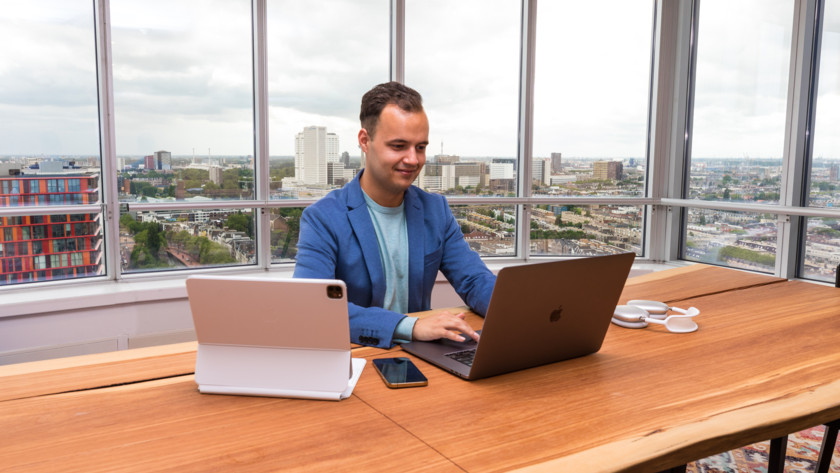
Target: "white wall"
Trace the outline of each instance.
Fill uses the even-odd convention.
[[[192,319],[182,279],[161,281],[150,281],[138,283],[118,283],[108,282],[101,285],[71,285],[61,288],[44,288],[5,296],[0,305],[0,365],[190,341],[195,340]],[[446,280],[439,275],[432,297],[432,309],[465,305]],[[631,276],[666,268],[637,267],[631,272]],[[267,278],[288,277],[288,274],[262,273]]]

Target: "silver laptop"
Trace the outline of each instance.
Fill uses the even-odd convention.
[[[345,283],[338,280],[253,278],[230,276],[202,276],[189,276],[186,285],[198,343],[195,377],[200,393],[249,395],[339,400],[350,395],[365,365],[365,359],[352,359]]]
[[[635,257],[634,253],[619,254],[506,267],[499,272],[480,336],[480,342],[457,342],[443,339],[431,342],[413,342],[401,345],[404,350],[466,379],[474,380],[591,354],[600,349]]]

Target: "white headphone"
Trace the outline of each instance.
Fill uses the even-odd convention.
[[[626,328],[642,328],[647,327],[649,323],[654,323],[664,325],[668,331],[675,333],[688,333],[696,331],[698,327],[697,323],[692,319],[701,312],[696,308],[691,306],[688,310],[669,306],[663,302],[644,300],[631,300],[625,305],[617,305],[611,322]],[[667,315],[669,311],[677,312],[682,315]]]

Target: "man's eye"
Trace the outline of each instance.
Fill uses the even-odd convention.
[[[416,149],[418,152],[422,152],[426,150],[426,145],[420,145],[422,146],[417,146]]]

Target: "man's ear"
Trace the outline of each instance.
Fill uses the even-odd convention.
[[[358,139],[359,145],[363,152],[366,153],[368,152],[368,146],[371,139],[366,129],[365,128],[361,128],[358,134]]]

